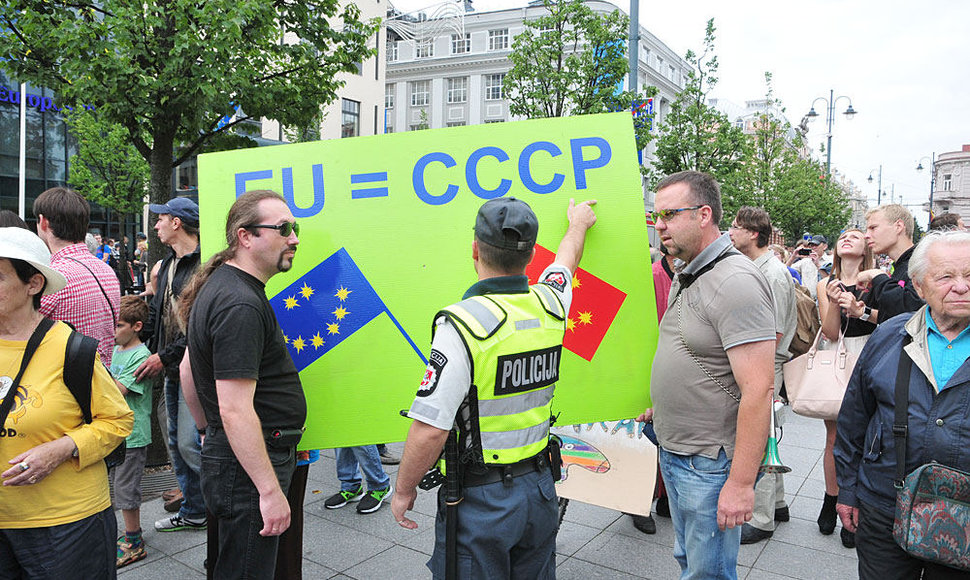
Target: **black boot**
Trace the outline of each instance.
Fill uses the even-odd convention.
[[[824,499],[822,508],[817,520],[819,531],[824,535],[832,535],[836,526],[837,518],[836,505],[838,495],[830,495],[826,493]]]
[[[843,546],[850,549],[855,548],[855,533],[849,531],[843,527],[840,532],[841,540]]]

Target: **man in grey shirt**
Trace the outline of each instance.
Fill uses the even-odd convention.
[[[743,206],[738,212],[729,230],[729,234],[735,247],[752,261],[765,276],[770,288],[775,321],[776,348],[774,362],[774,392],[779,394],[782,384],[782,365],[790,359],[789,347],[797,325],[797,315],[794,282],[787,269],[767,247],[772,230],[769,214],[763,209]],[[776,521],[788,521],[790,517],[788,507],[785,502],[783,474],[765,474],[755,487],[755,505],[752,520],[742,527],[741,544],[754,543],[772,537]]]
[[[755,265],[733,247],[729,237],[718,230],[722,212],[718,182],[705,173],[689,171],[668,176],[658,184],[652,217],[659,237],[671,255],[688,263],[671,288],[670,303],[660,325],[660,335],[652,369],[651,392],[654,408],[646,410],[638,419],[644,421],[653,420],[660,445],[661,470],[668,489],[671,515],[676,537],[674,555],[682,569],[681,579],[736,579],[741,526],[752,517],[755,484],[767,440],[772,399],[775,325],[768,282]]]

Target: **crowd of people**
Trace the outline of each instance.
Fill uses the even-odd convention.
[[[207,530],[207,568],[209,578],[301,578],[302,517],[308,470],[320,452],[296,450],[308,415],[303,387],[264,289],[268,279],[291,268],[299,247],[299,227],[282,195],[263,189],[238,196],[225,218],[226,249],[201,264],[198,205],[184,197],[148,207],[167,256],[147,272],[144,295],[122,295],[111,242],[88,244],[89,203],[69,188],[42,192],[33,205],[36,235],[20,219],[0,213],[0,362],[7,369],[0,379],[0,459],[6,462],[0,494],[0,578],[114,578],[117,569],[147,557],[140,519],[141,487],[151,436],[153,383],[160,381],[162,397],[154,406],[179,487],[165,498],[171,514],[153,524],[158,532]],[[649,387],[653,406],[640,415],[659,448],[656,513],[673,520],[674,554],[685,579],[736,579],[739,545],[764,541],[790,516],[782,473],[761,470],[766,447],[786,399],[783,367],[792,358],[793,340],[804,320],[797,306],[799,287],[815,301],[821,349],[844,343],[858,361],[836,420],[825,420],[824,495],[817,521],[820,534],[833,534],[841,519],[841,543],[858,551],[859,578],[969,578],[970,573],[905,552],[892,537],[898,475],[932,462],[970,472],[970,237],[957,217],[937,216],[920,244],[913,244],[914,217],[900,205],[879,206],[866,215],[866,228],[841,231],[830,249],[825,235],[808,235],[791,249],[777,244],[768,212],[747,206],[725,219],[718,183],[708,174],[690,171],[667,176],[658,184],[652,217],[660,243],[652,269],[660,327]],[[582,258],[587,231],[597,223],[593,199],[565,207],[568,226],[552,262],[531,286],[524,272],[535,253],[539,221],[527,203],[507,196],[484,203],[475,217],[471,259],[479,280],[458,301],[435,312],[429,364],[407,414],[413,419],[394,486],[381,464],[399,461],[380,445],[336,450],[338,490],[323,503],[330,510],[356,502],[359,514],[376,513],[389,498],[395,524],[410,529],[417,489],[440,485],[430,570],[435,578],[555,578],[558,511],[555,483],[561,477],[559,448],[548,429],[574,275]],[[906,453],[898,456],[893,428],[898,384],[908,384]],[[518,364],[546,368],[540,381],[522,382],[503,370]],[[655,534],[652,516],[634,516],[637,529]],[[147,259],[147,247],[140,245],[135,261]],[[125,528],[119,536],[115,508]]]

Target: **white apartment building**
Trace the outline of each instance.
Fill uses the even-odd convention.
[[[380,134],[384,133],[384,93],[387,38],[384,29],[380,27],[368,45],[377,48],[376,55],[359,64],[357,73],[341,73],[338,78],[345,81],[345,85],[337,91],[337,98],[324,108],[320,130],[321,139],[329,139]],[[385,18],[388,7],[387,0],[353,0],[361,12],[360,20],[365,22],[374,18]],[[262,137],[280,141],[290,141],[286,128],[281,128],[277,121],[263,118]],[[284,42],[299,42],[298,35],[287,31]],[[342,0],[341,6],[348,1]]]
[[[970,145],[963,145],[961,151],[957,151],[942,153],[937,159],[934,167],[935,177],[933,188],[933,215],[948,212],[959,214],[963,219],[964,223],[970,223]]]
[[[387,133],[429,128],[435,128],[517,120],[510,112],[504,89],[504,75],[511,67],[509,56],[515,36],[525,30],[524,22],[542,15],[546,9],[540,5],[484,12],[471,12],[470,3],[466,3],[463,36],[439,26],[442,33],[432,38],[416,41],[402,38],[392,30],[388,31],[387,72],[384,99],[386,114],[384,129]],[[658,88],[658,94],[654,99],[655,127],[664,116],[686,80],[689,65],[654,35],[640,27],[638,88],[652,85]],[[604,0],[587,0],[586,4],[596,12],[608,13],[620,9]],[[653,156],[651,148],[646,151],[645,162]]]

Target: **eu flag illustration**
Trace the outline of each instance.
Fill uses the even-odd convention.
[[[304,369],[383,313],[386,313],[425,364],[426,359],[371,285],[344,247],[336,252],[273,297],[270,301],[282,329],[289,351],[298,371]]]

